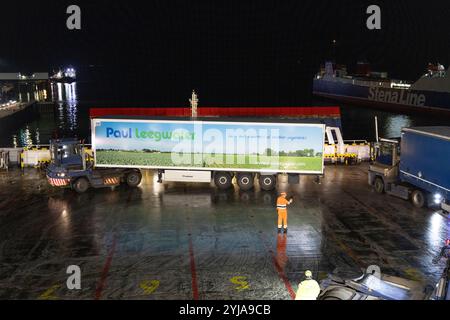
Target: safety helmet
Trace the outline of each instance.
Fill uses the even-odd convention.
[[[285,192],[281,192],[280,194],[281,196],[285,196],[288,194]]]
[[[306,270],[308,271],[305,271],[305,275],[307,278],[311,278],[312,276],[312,272],[310,270]]]

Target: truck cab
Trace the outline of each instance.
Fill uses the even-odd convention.
[[[73,139],[62,139],[60,140],[51,140],[50,143],[51,165],[66,169],[83,169],[83,159],[82,155],[83,151],[83,147],[79,140]]]
[[[369,184],[372,185],[377,193],[389,193],[393,192],[393,184],[398,182],[400,158],[400,141],[393,139],[381,139],[375,148],[375,161],[369,166]],[[403,197],[408,199],[408,194],[404,194]]]
[[[381,139],[376,146],[375,162],[370,165],[368,176],[369,183],[377,193],[385,193],[411,201],[414,206],[420,208],[427,206],[439,206],[445,211],[450,212],[450,168],[447,163],[450,156],[450,127],[415,127],[411,128],[403,128],[401,140]]]
[[[140,170],[130,168],[96,169],[94,165],[93,156],[89,148],[76,139],[58,139],[50,141],[50,146],[51,160],[46,173],[48,181],[52,186],[70,188],[79,193],[84,193],[90,188],[114,187],[124,183],[131,187],[135,187],[140,184],[142,177]]]
[[[400,177],[400,156],[401,152],[400,145],[400,139],[385,139],[381,138],[375,149],[375,161],[369,166],[369,184],[373,186],[374,190],[378,193],[386,193],[406,200],[410,200],[415,207],[421,208],[427,205],[428,203],[426,192],[407,183],[402,183]]]

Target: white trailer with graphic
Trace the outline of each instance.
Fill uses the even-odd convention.
[[[226,189],[230,187],[234,178],[241,189],[246,190],[251,189],[257,179],[262,190],[271,190],[275,188],[278,174],[288,174],[290,183],[298,183],[300,175],[324,175],[324,153],[325,125],[284,122],[236,122],[189,120],[126,118],[105,117],[92,119],[92,146],[94,157],[94,166],[96,170],[116,168],[131,169],[154,169],[158,171],[160,181],[203,182],[214,182],[219,189]]]

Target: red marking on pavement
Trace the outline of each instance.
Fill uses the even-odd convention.
[[[272,260],[274,264],[276,270],[279,276],[282,280],[292,299],[294,300],[296,295],[291,285],[289,280],[286,275],[284,271],[284,268],[279,264],[278,260],[271,249],[269,251],[272,256]]]
[[[275,268],[279,276],[283,282],[293,301],[296,295],[289,280],[284,271],[284,264],[287,262],[288,258],[285,251],[286,251],[287,239],[284,239],[282,244],[280,247],[280,241],[277,241],[277,246],[277,250],[279,250],[278,254],[280,259],[276,256],[268,243],[269,243],[262,232],[262,231],[257,232],[261,240],[261,242],[265,248],[270,254]],[[253,219],[250,218],[250,220],[256,230],[259,230],[255,223]],[[278,235],[276,240],[280,240],[279,239]],[[281,261],[283,265],[279,265]]]
[[[193,300],[198,300],[199,298],[198,286],[197,281],[197,277],[195,261],[193,246],[192,237],[191,239],[191,234],[189,234],[189,247],[190,265],[192,281]]]
[[[262,241],[261,241],[266,249],[270,254],[275,268],[279,276],[283,282],[290,295],[292,300],[294,300],[296,295],[289,280],[284,271],[284,267],[280,265],[279,261],[273,251],[268,245],[266,240],[263,234],[259,232],[259,235]],[[252,222],[255,226],[256,228],[256,225]],[[287,260],[287,255],[286,257],[286,262]]]
[[[99,300],[101,298],[102,292],[105,287],[106,281],[112,261],[116,246],[116,236],[114,236],[113,241],[104,266],[102,272],[101,278],[97,286],[95,293],[95,300]]]
[[[113,239],[111,247],[108,253],[107,259],[103,268],[101,278],[97,286],[95,294],[95,300],[99,300],[101,298],[102,292],[105,287],[106,283],[106,279],[107,279],[115,250],[117,242],[117,233],[115,232],[113,236]],[[130,203],[132,199],[132,192],[130,191],[127,196],[125,208],[127,208]]]

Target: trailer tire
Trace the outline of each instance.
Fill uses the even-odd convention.
[[[382,194],[385,192],[385,188],[383,179],[380,177],[375,177],[374,184],[373,183],[374,189],[377,193]]]
[[[411,195],[411,201],[413,205],[417,208],[423,208],[425,205],[426,201],[426,197],[423,191],[417,189],[413,191]]]
[[[265,191],[271,191],[275,188],[277,181],[277,179],[275,175],[260,175],[259,178],[259,184],[261,189]]]
[[[222,190],[225,190],[230,188],[232,184],[232,177],[230,173],[226,172],[216,172],[214,176],[214,182],[217,187]]]
[[[72,185],[73,190],[80,194],[84,193],[89,189],[90,185],[88,179],[84,177],[81,177],[76,180],[75,181]]]
[[[126,182],[129,187],[136,187],[140,184],[142,179],[142,175],[140,171],[131,171],[133,172],[129,172],[126,176]]]
[[[237,177],[236,177],[239,188],[243,191],[247,191],[253,188],[254,186],[254,176],[250,173],[238,173]]]

